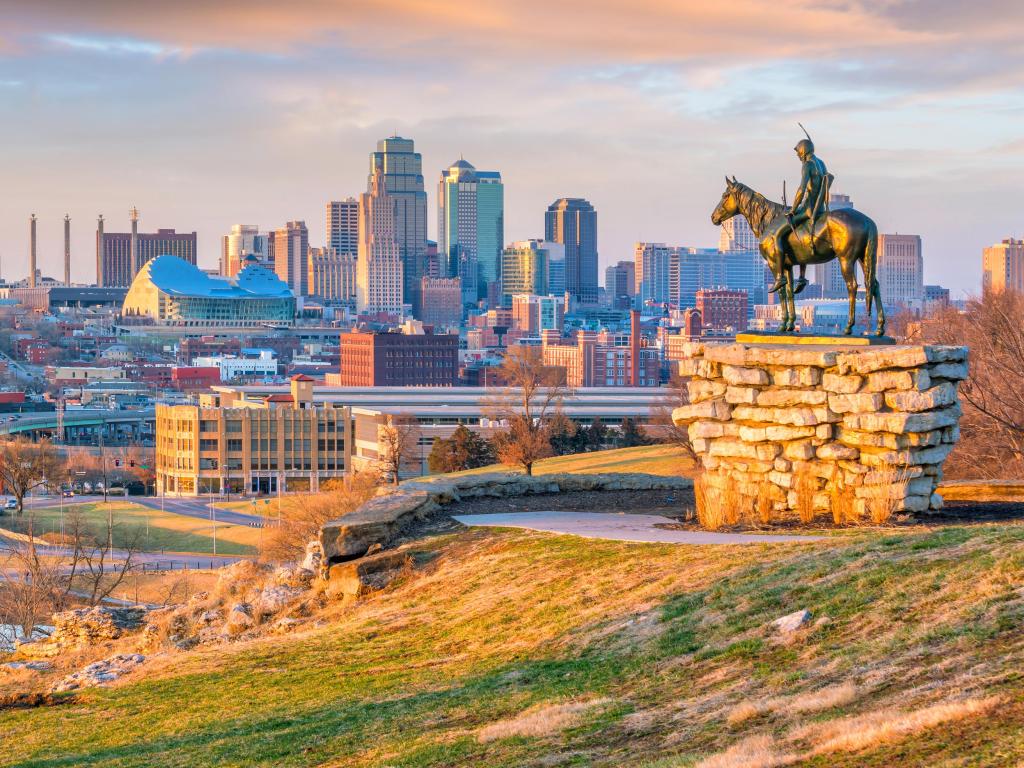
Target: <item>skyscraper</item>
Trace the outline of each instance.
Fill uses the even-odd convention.
[[[672,249],[662,243],[637,242],[635,246],[634,254],[635,276],[634,281],[641,306],[644,302],[664,303],[669,301],[670,291],[670,262]]]
[[[308,272],[308,231],[304,221],[288,221],[285,226],[274,231],[272,235],[273,268],[278,277],[287,283],[297,297],[309,295]]]
[[[737,215],[721,223],[719,249],[723,252],[750,251],[758,249],[758,240],[744,216]]]
[[[605,273],[605,283],[606,295],[614,308],[627,308],[631,303],[636,293],[635,284],[635,261],[619,261],[617,264],[607,267]]]
[[[422,173],[422,159],[420,154],[415,152],[413,140],[395,136],[378,141],[376,151],[371,154],[367,191],[372,194],[375,174],[379,171],[383,176],[383,186],[393,203],[395,223],[393,230],[393,237],[398,246],[404,274],[404,300],[412,303],[415,292],[419,290],[421,277],[427,274],[426,254],[427,234],[427,200]]]
[[[337,302],[354,310],[356,298],[356,256],[351,253],[341,253],[330,247],[319,248],[311,247],[308,251],[308,283],[310,294],[326,301]]]
[[[501,271],[502,297],[502,305],[510,308],[513,294],[547,295],[552,292],[550,284],[550,266],[553,259],[560,255],[562,245],[533,239],[514,242],[503,250]]]
[[[402,206],[402,202],[392,197],[388,191],[383,168],[378,168],[371,177],[370,191],[360,195],[358,209],[358,226],[359,236],[356,287],[356,306],[359,313],[373,314],[378,313],[399,314],[403,313],[403,264],[400,245],[397,236],[397,222],[396,209]]]
[[[478,171],[463,158],[442,172],[438,190],[438,248],[444,275],[462,278],[463,303],[471,304],[487,296],[487,286],[498,279],[503,238],[503,186],[500,173],[491,171]]]
[[[565,291],[584,303],[596,303],[598,291],[597,213],[588,200],[577,198],[562,198],[549,205],[545,215],[545,240],[562,244],[565,248]]]
[[[822,264],[812,265],[809,271],[811,282],[821,287],[821,297],[827,299],[847,297],[847,291],[838,260],[834,260]],[[829,210],[838,210],[852,208],[853,204],[850,197],[844,194],[832,193],[829,199]]]
[[[356,255],[358,251],[358,202],[353,196],[341,201],[329,201],[326,205],[326,234],[328,248],[335,250],[338,254],[347,254]]]
[[[1010,238],[989,247],[984,248],[982,260],[982,287],[984,292],[992,291],[997,293],[1009,290],[1024,293],[1024,241]]]
[[[221,275],[231,277],[237,274],[243,266],[243,262],[247,256],[253,255],[261,265],[269,263],[268,235],[260,233],[257,225],[235,224],[228,235],[222,236]]]
[[[878,275],[883,301],[888,304],[913,304],[923,302],[924,296],[922,245],[920,235],[880,234],[878,240]]]

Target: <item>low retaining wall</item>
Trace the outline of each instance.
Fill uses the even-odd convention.
[[[855,513],[865,514],[870,498],[894,499],[894,509],[917,512],[941,508],[942,498],[934,492],[942,476],[941,465],[959,437],[958,383],[968,375],[966,347],[919,346],[829,347],[822,346],[694,343],[688,348],[689,358],[681,362],[680,373],[689,377],[690,404],[675,410],[672,417],[678,425],[687,425],[693,447],[704,467],[706,484],[713,495],[727,490],[751,498],[767,498],[775,511],[796,511],[804,501],[798,495],[811,493],[815,509],[830,509],[835,492],[851,497]]]
[[[517,496],[588,491],[655,490],[685,490],[693,487],[690,478],[633,473],[524,475],[511,473],[488,473],[430,481],[407,481],[398,487],[370,500],[351,513],[324,525],[320,531],[319,542],[322,550],[321,569],[326,574],[332,564],[363,557],[373,545],[386,546],[414,522],[428,519],[446,505],[468,498]]]

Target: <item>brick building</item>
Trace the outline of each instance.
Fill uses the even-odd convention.
[[[657,387],[660,383],[660,355],[657,349],[631,344],[629,336],[617,336],[607,332],[579,331],[574,340],[562,339],[558,331],[546,330],[541,332],[543,361],[546,366],[565,368],[566,374],[566,384],[571,387]],[[638,365],[634,375],[633,366],[634,354],[638,359]]]
[[[341,334],[340,357],[340,373],[326,375],[326,384],[334,386],[455,386],[458,375],[458,335],[424,333],[422,323],[406,322],[403,332],[370,333],[364,332],[348,332]]]
[[[730,329],[737,331],[745,331],[748,326],[748,291],[722,288],[701,289],[696,292],[696,308],[700,314],[702,327],[719,330]]]

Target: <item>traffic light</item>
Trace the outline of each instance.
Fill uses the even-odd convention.
[[[115,459],[114,462],[115,467],[120,467],[120,459]]]
[[[134,468],[136,464],[135,460],[129,460],[129,466],[133,468]]]

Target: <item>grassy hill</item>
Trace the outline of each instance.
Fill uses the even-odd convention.
[[[685,547],[607,542],[518,531],[464,530],[413,544],[416,569],[390,588],[353,607],[329,606],[325,626],[310,632],[152,659],[143,674],[106,690],[88,690],[67,706],[0,712],[0,766],[617,766],[735,768],[742,766],[1015,766],[1024,759],[1024,528],[1016,524],[851,532],[811,544]],[[810,625],[785,642],[767,627],[773,619],[805,607],[814,614]]]

